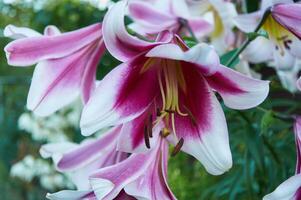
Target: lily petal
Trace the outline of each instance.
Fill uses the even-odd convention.
[[[107,167],[99,170],[90,176],[90,182],[93,189],[98,199],[106,200],[110,200],[115,198],[121,191],[125,186],[140,177],[149,165],[151,161],[155,159],[155,153],[150,154],[133,154],[127,159],[122,162],[110,167]]]
[[[17,39],[31,37],[37,37],[42,35],[34,30],[24,27],[17,27],[13,25],[7,25],[4,30],[3,33],[5,37],[9,37],[13,39]]]
[[[268,39],[263,37],[258,37],[253,41],[252,41],[242,54],[243,59],[244,59],[252,63],[260,63],[273,60],[273,51],[270,49],[275,49],[275,47],[272,42]]]
[[[101,37],[101,24],[96,24],[74,31],[60,35],[48,36],[43,36],[33,37],[16,40],[10,43],[5,47],[5,51],[7,56],[8,62],[10,65],[19,66],[27,66],[32,65],[40,61],[48,59],[54,59],[63,57],[75,52]]]
[[[152,119],[149,112],[146,111],[145,113],[133,120],[124,124],[122,127],[120,135],[118,140],[117,149],[119,151],[131,153],[140,153],[145,152],[149,150],[146,145],[145,140],[145,129],[148,124],[149,128],[153,127],[152,126],[152,122],[149,120]],[[161,123],[160,123],[154,127],[152,131],[152,137],[148,137],[149,141],[150,149],[155,146],[155,145],[158,141],[159,133],[162,129],[163,128]]]
[[[267,96],[269,91],[269,81],[265,81],[254,79],[233,70],[227,67],[220,65],[217,72],[214,75],[206,77],[207,80],[211,87],[219,93],[222,97],[226,106],[235,109],[248,109],[256,106],[263,102]]]
[[[120,131],[120,126],[111,130],[104,135],[97,139],[93,139],[85,140],[81,144],[72,146],[68,150],[67,148],[63,149],[61,148],[65,143],[62,144],[58,143],[49,144],[42,146],[41,151],[45,157],[45,152],[47,153],[46,156],[51,156],[53,159],[55,164],[58,171],[68,172],[72,181],[77,187],[77,189],[81,190],[85,190],[90,188],[90,186],[88,178],[91,173],[97,169],[113,165],[121,161],[127,157],[127,153],[117,152],[116,149],[116,144],[118,135]],[[69,144],[64,146],[70,146]]]
[[[299,191],[301,187],[301,174],[298,174],[291,177],[276,188],[276,190],[269,194],[263,197],[263,200],[275,200],[294,199],[300,199],[301,195],[300,191]]]
[[[51,36],[60,35],[61,33],[61,32],[56,26],[51,25],[47,26],[44,30],[44,35]]]
[[[215,175],[221,175],[232,167],[232,158],[230,150],[226,120],[222,109],[218,101],[214,95],[205,79],[197,73],[193,71],[186,72],[186,76],[195,84],[190,85],[186,96],[180,100],[181,104],[186,106],[186,107],[190,112],[190,117],[185,116],[176,115],[175,120],[176,139],[170,138],[172,143],[176,144],[178,139],[183,138],[184,140],[182,150],[187,153],[193,156],[201,162],[209,173]]]
[[[278,4],[272,7],[271,12],[274,19],[283,26],[287,28],[290,31],[297,37],[300,39],[301,39],[301,30],[300,26],[301,16],[301,4],[299,3],[288,3],[284,4]]]
[[[216,69],[220,62],[219,58],[217,54],[212,47],[206,44],[202,43],[193,47],[187,51],[183,51],[179,46],[180,45],[172,44],[163,44],[156,47],[155,47],[146,54],[147,57],[150,57],[165,58],[173,60],[185,61],[196,65],[200,70],[203,74],[209,75],[215,73]]]
[[[234,20],[234,24],[242,31],[247,33],[252,32],[254,32],[260,21],[263,15],[263,13],[262,11],[258,11],[250,14],[242,14],[237,16]]]
[[[98,65],[99,62],[106,50],[106,48],[103,41],[101,40],[97,46],[91,54],[91,59],[89,59],[85,67],[81,83],[81,89],[82,99],[84,103],[87,103],[92,93],[95,89],[96,85],[96,72]]]
[[[58,59],[46,60],[38,63],[35,69],[27,100],[27,108],[34,111],[38,115],[42,116],[46,116],[58,110],[63,107],[72,102],[79,96],[81,80],[82,80],[82,75],[85,70],[87,61],[90,57],[94,49],[88,46],[71,55],[63,58]]]
[[[158,33],[162,31],[167,30],[176,25],[177,23],[177,19],[173,16],[164,12],[162,12],[154,7],[152,4],[144,2],[138,1],[133,1],[129,3],[129,11],[130,15],[134,20],[136,22],[142,26],[143,27],[147,28],[147,33],[151,34],[154,33]]]
[[[111,126],[121,124],[136,118],[144,112],[158,93],[159,87],[157,81],[157,74],[155,70],[149,70],[143,73],[141,70],[146,61],[147,57],[139,56],[138,57],[128,62],[122,64],[111,71],[101,82],[83,110],[80,124],[83,135],[89,135],[100,129]]]
[[[92,190],[84,191],[76,191],[68,190],[64,190],[59,192],[50,194],[48,193],[46,196],[47,199],[52,200],[97,200],[97,199]]]
[[[124,24],[124,19],[127,1],[120,1],[113,6],[111,8],[107,13],[104,19],[103,24],[103,35],[104,41],[109,52],[115,57],[121,61],[125,62],[126,61],[157,45],[157,43],[144,41],[130,35],[127,31]]]
[[[168,186],[166,178],[167,173],[168,151],[168,146],[167,141],[161,140],[161,146],[158,152],[157,151],[157,156],[156,160],[152,163],[146,171],[141,177],[127,185],[124,189],[126,193],[139,199],[143,198],[149,200],[176,200],[176,198],[173,194]]]

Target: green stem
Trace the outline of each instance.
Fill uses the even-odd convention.
[[[238,57],[252,41],[257,38],[258,34],[249,34],[247,40],[244,41],[242,45],[229,60],[226,64],[226,66],[231,66],[235,61]],[[257,26],[254,32],[254,33],[258,33],[258,32],[263,24],[264,24],[266,20],[270,14],[270,8],[268,8],[265,12],[260,22]]]

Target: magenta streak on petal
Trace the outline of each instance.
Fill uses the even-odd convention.
[[[114,197],[114,200],[135,200],[137,199],[133,197],[128,195],[128,193],[127,195],[123,189],[118,195],[115,199]]]
[[[127,115],[133,113],[133,110],[137,110],[137,108],[147,108],[153,100],[155,96],[159,94],[159,87],[158,85],[156,69],[152,68],[142,73],[141,74],[141,70],[143,66],[146,61],[146,58],[140,56],[135,59],[129,64],[131,66],[130,71],[127,71],[124,75],[124,79],[123,84],[121,87],[114,107],[119,108],[122,115]]]
[[[301,187],[299,188],[298,189],[296,192],[294,196],[295,198],[295,200],[301,200]]]
[[[101,41],[100,39],[99,43],[95,49],[93,53],[91,53],[91,56],[84,70],[84,72],[81,84],[82,94],[82,98],[84,103],[87,103],[91,95],[91,94],[95,88],[96,74],[96,72],[99,61],[104,53],[106,49],[104,44],[102,39]]]
[[[193,120],[188,116],[184,116],[176,115],[176,129],[178,138],[184,138],[188,137],[197,138],[201,138],[202,132],[207,132],[210,127],[212,123],[210,119],[211,118],[210,114],[212,110],[211,106],[211,93],[208,91],[209,87],[206,81],[198,71],[192,68],[192,66],[187,63],[182,63],[182,67],[187,85],[188,85],[186,92],[181,91],[180,96],[180,107],[183,113],[185,110],[185,106],[189,110],[195,119],[197,124],[194,124]]]
[[[246,92],[243,90],[237,85],[232,81],[226,77],[221,73],[219,72],[217,72],[211,76],[206,77],[206,79],[212,88],[220,92],[222,92],[230,94],[241,94]]]
[[[70,152],[64,155],[62,159],[60,160],[58,164],[58,168],[61,170],[67,170],[78,166],[82,163],[88,160],[100,151],[104,149],[112,143],[117,136],[120,130],[120,127],[113,129],[110,133],[108,133],[103,137],[94,142],[92,142]]]
[[[71,55],[67,57],[57,59],[47,60],[46,62],[51,63],[49,64],[53,67],[59,67],[64,68],[58,75],[49,85],[45,90],[43,94],[41,94],[40,99],[32,110],[35,110],[41,103],[51,92],[57,85],[60,81],[64,80],[67,81],[65,84],[75,85],[79,85],[80,84],[80,80],[78,80],[81,76],[89,59],[88,59],[94,47],[94,45],[90,46],[87,46]]]
[[[10,43],[5,47],[5,51],[7,52],[8,56],[8,60],[10,64],[14,65],[25,66],[34,64],[42,60],[56,58],[60,58],[68,55],[80,49],[98,39],[101,37],[101,24],[95,24],[88,27],[83,28],[75,31],[53,36],[46,36],[34,37],[22,39],[17,40]]]

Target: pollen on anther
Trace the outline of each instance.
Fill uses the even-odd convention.
[[[182,138],[181,138],[176,145],[173,150],[171,154],[172,157],[176,155],[177,155],[177,154],[181,149],[184,143],[184,139]]]
[[[145,144],[148,149],[150,149],[150,142],[149,137],[148,128],[146,125],[144,128],[144,136]]]

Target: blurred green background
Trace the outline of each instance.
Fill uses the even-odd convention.
[[[233,168],[225,174],[217,177],[207,174],[199,162],[180,152],[176,157],[170,158],[169,167],[169,183],[176,196],[181,200],[197,200],[202,199],[206,200],[217,199],[233,200],[240,199],[261,199],[263,195],[271,191],[284,180],[294,173],[295,161],[295,146],[292,128],[292,121],[275,119],[272,110],[276,110],[284,114],[295,113],[300,109],[301,103],[299,96],[290,94],[282,89],[274,71],[266,69],[264,65],[252,66],[257,71],[263,73],[265,79],[272,80],[272,90],[270,96],[262,106],[266,111],[255,109],[244,111],[236,111],[225,109],[228,124],[233,156]],[[10,67],[6,63],[4,51],[0,50],[0,200],[36,200],[45,199],[46,190],[42,188],[39,182],[35,179],[29,183],[16,178],[10,177],[10,169],[12,165],[29,154],[39,157],[38,149],[42,143],[34,142],[29,135],[22,131],[18,130],[17,122],[19,117],[25,110],[26,99],[33,67],[23,68]],[[76,0],[21,1],[11,4],[7,4],[0,0],[0,34],[5,26],[9,24],[30,27],[42,33],[46,25],[55,25],[63,31],[70,31],[102,20],[105,11],[101,11],[90,4]],[[97,75],[101,78],[118,63],[107,53],[100,63],[101,67]],[[247,12],[255,10],[258,6],[255,1],[249,0]],[[1,49],[11,40],[0,35],[0,49]],[[79,131],[75,131],[74,135],[79,135]],[[79,141],[81,136],[74,136]]]

